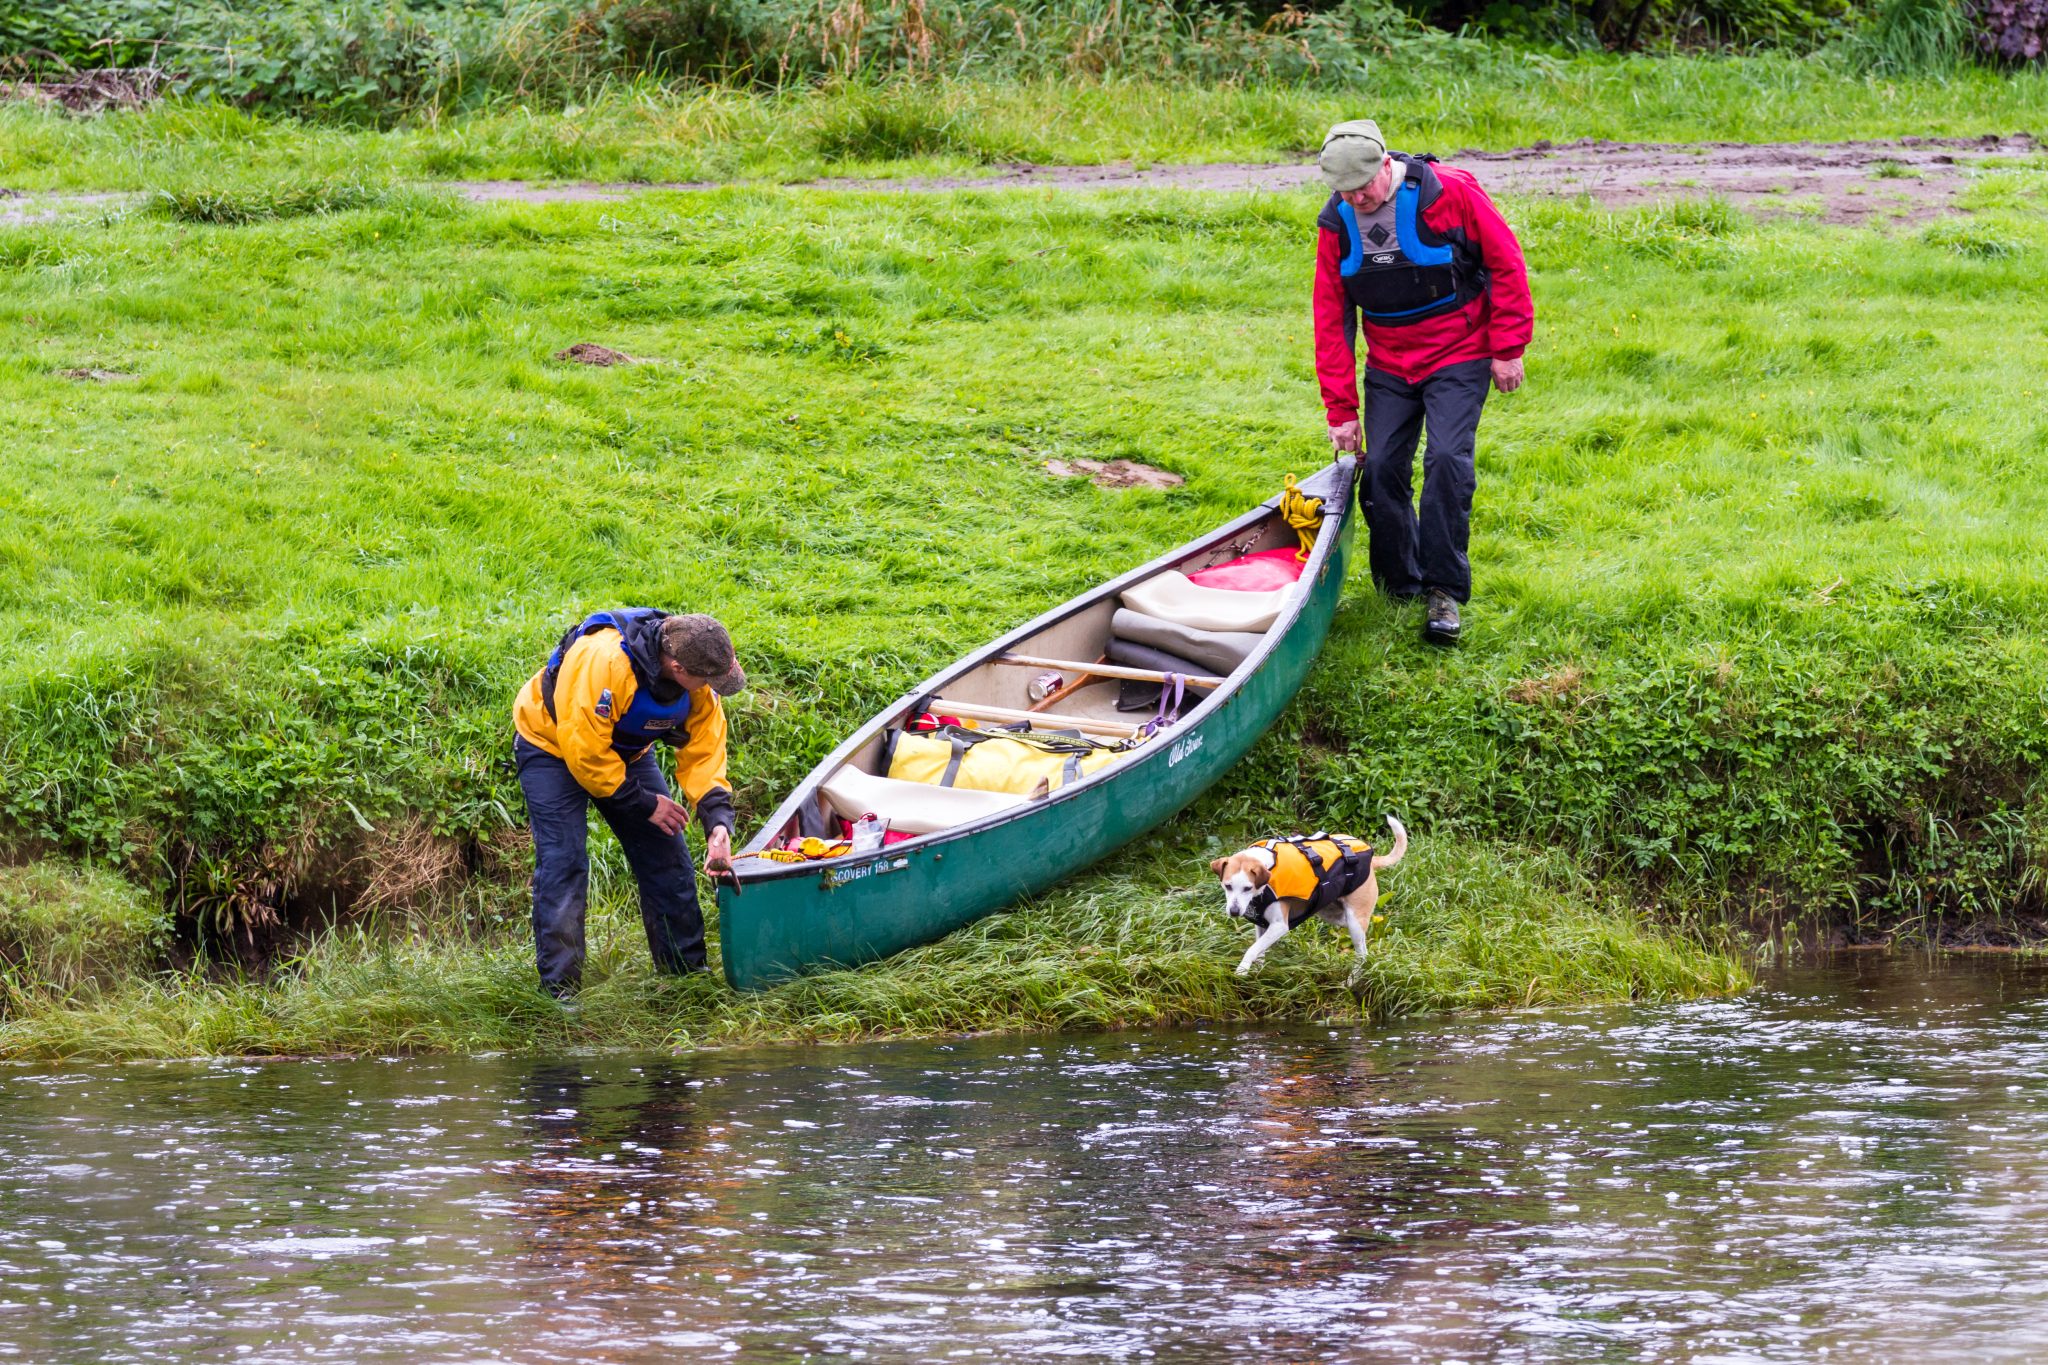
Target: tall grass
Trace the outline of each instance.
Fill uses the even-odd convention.
[[[1970,61],[1975,52],[1974,22],[1964,0],[1880,0],[1853,46],[1866,68],[1886,76],[1941,77],[1953,74]]]
[[[1347,0],[1273,15],[1239,3],[1119,3],[1115,0],[1048,0],[1021,7],[988,0],[676,0],[651,5],[608,0],[512,0],[500,5],[293,0],[263,5],[169,3],[163,0],[53,0],[30,11],[0,11],[0,53],[21,65],[158,65],[180,93],[277,111],[368,121],[489,102],[581,100],[608,82],[641,79],[782,88],[827,80],[872,82],[897,77],[1084,77],[1141,72],[1175,80],[1357,82],[1374,60],[1405,44],[1457,47],[1457,40],[1422,27],[1386,0]]]

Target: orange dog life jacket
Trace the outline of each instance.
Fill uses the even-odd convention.
[[[1320,831],[1310,836],[1293,836],[1259,841],[1252,846],[1271,850],[1276,861],[1266,887],[1254,898],[1252,909],[1255,919],[1263,920],[1266,910],[1278,899],[1297,899],[1302,905],[1288,917],[1292,929],[1321,909],[1341,901],[1358,888],[1372,873],[1373,848],[1354,838]]]

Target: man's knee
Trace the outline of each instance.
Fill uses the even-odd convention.
[[[590,865],[587,844],[581,841],[567,840],[546,841],[536,838],[535,843],[535,869],[534,878],[536,889],[545,887],[552,891],[579,888],[587,884]]]

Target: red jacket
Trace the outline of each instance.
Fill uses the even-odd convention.
[[[1461,227],[1491,276],[1487,292],[1459,310],[1404,326],[1363,323],[1368,365],[1412,384],[1450,365],[1483,358],[1511,361],[1524,353],[1533,332],[1533,307],[1522,249],[1505,220],[1470,173],[1441,165],[1433,166],[1443,193],[1419,215],[1427,226],[1440,233]],[[1313,295],[1316,368],[1330,426],[1358,419],[1357,359],[1351,335],[1351,307],[1339,271],[1343,249],[1338,232],[1320,229]]]

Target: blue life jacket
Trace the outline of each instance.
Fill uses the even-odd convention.
[[[613,716],[612,747],[630,759],[659,740],[679,747],[684,741],[686,721],[692,708],[689,692],[672,684],[660,670],[660,625],[669,613],[649,608],[628,608],[592,614],[566,631],[547,661],[541,694],[550,718],[556,715],[554,695],[562,661],[572,643],[603,628],[617,630],[619,646],[630,662],[637,683],[633,700],[622,715]]]
[[[1343,252],[1339,270],[1349,301],[1367,321],[1380,326],[1404,326],[1462,308],[1484,293],[1490,281],[1483,263],[1460,227],[1440,234],[1423,221],[1422,213],[1442,195],[1442,183],[1429,164],[1434,158],[1393,155],[1405,168],[1405,176],[1391,199],[1361,222],[1354,208],[1334,193],[1318,219],[1319,227],[1338,233]]]

